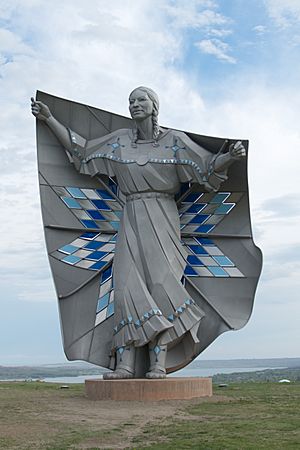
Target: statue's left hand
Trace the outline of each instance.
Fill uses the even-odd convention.
[[[230,145],[229,149],[229,153],[232,159],[234,159],[238,160],[244,158],[246,155],[246,150],[241,141],[237,141],[236,143]]]
[[[51,117],[51,112],[48,106],[40,101],[35,101],[33,97],[31,97],[31,111],[34,116],[38,119],[42,121],[45,121]]]

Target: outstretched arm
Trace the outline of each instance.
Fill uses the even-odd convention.
[[[246,151],[241,141],[237,141],[235,144],[231,144],[227,153],[219,155],[216,159],[214,163],[214,168],[215,172],[221,172],[225,170],[233,164],[234,162],[243,158],[246,156]]]
[[[68,150],[71,150],[72,146],[70,135],[66,127],[59,122],[52,114],[48,106],[40,101],[35,101],[33,97],[31,99],[31,111],[34,116],[39,120],[43,121],[52,131],[63,146],[65,148]]]

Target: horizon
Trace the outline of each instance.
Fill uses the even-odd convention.
[[[280,360],[300,360],[300,356],[298,357],[281,357],[267,358],[269,357],[263,358],[238,358],[216,359],[205,359],[198,356],[186,366],[182,369],[186,368],[195,362],[229,362],[229,361],[233,362],[238,361],[236,362],[243,361],[259,361]],[[93,366],[102,368],[102,366],[98,366],[92,363],[86,361],[80,360],[68,361],[63,362],[39,363],[38,362],[34,363],[12,364],[9,365],[0,363],[0,367],[28,367],[51,366],[60,366],[81,364],[90,366],[95,367]]]

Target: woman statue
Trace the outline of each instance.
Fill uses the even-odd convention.
[[[120,129],[98,139],[88,141],[56,120],[47,105],[32,98],[32,114],[49,127],[66,150],[79,173],[92,176],[104,174],[115,178],[126,200],[115,250],[114,267],[115,308],[114,321],[114,332],[110,355],[114,371],[105,375],[107,379],[132,378],[134,374],[135,351],[137,347],[148,346],[150,365],[146,378],[164,378],[166,374],[165,364],[167,351],[186,339],[187,346],[197,342],[197,332],[204,313],[188,293],[181,281],[186,264],[186,252],[181,242],[178,211],[174,198],[182,183],[200,183],[208,190],[217,191],[222,181],[227,180],[226,171],[233,162],[245,156],[245,149],[240,141],[230,146],[228,153],[214,155],[194,142],[183,132],[161,129],[158,124],[159,101],[156,93],[150,88],[138,87],[129,95],[129,110],[134,123],[134,129]]]

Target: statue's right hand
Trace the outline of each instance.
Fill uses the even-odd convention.
[[[51,112],[48,106],[40,101],[35,101],[33,97],[31,97],[31,111],[34,116],[38,119],[44,121],[51,117]]]

